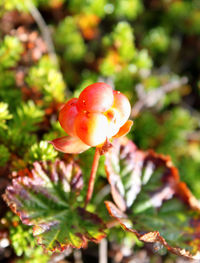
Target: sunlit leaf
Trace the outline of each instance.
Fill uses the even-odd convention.
[[[54,163],[48,162],[35,162],[32,170],[23,174],[22,172],[15,180],[14,178],[11,186],[7,187],[6,191],[3,197],[12,210],[14,212],[19,216],[24,224],[33,226],[33,232],[37,239],[38,243],[42,245],[46,250],[57,251],[61,251],[69,247],[81,248],[86,246],[88,241],[99,242],[105,235],[104,231],[105,227],[101,219],[94,214],[88,212],[81,208],[78,199],[83,184],[82,173],[78,165],[73,162],[66,163],[58,160]]]
[[[53,140],[48,143],[51,143],[53,145],[56,150],[66,153],[75,153],[75,154],[84,152],[85,151],[91,147],[87,145],[82,142],[78,137],[64,136],[65,137],[58,138]]]
[[[106,156],[105,168],[106,170],[108,180],[111,186],[111,190],[112,196],[115,202],[120,209],[124,211],[133,204],[133,203],[141,189],[142,183],[142,167],[144,162],[145,154],[144,152],[138,150],[136,146],[132,142],[126,140],[115,140],[111,149]],[[149,164],[146,171],[146,174],[144,174],[144,181],[147,181],[150,173],[150,175],[153,167],[152,164]]]
[[[187,187],[186,184],[180,181],[178,170],[173,165],[169,157],[150,151],[145,152],[140,150],[130,141],[126,139],[115,140],[113,148],[107,153],[106,166],[106,170],[108,179],[111,186],[111,191],[114,202],[106,201],[107,208],[111,216],[118,220],[124,230],[135,234],[140,240],[145,242],[154,243],[154,250],[159,250],[164,247],[172,253],[196,259],[200,259],[200,242],[198,237],[200,233],[199,229],[200,223],[200,204]]]
[[[153,243],[156,247],[156,249],[154,245],[154,252],[158,251],[164,247],[172,253],[177,255],[199,260],[200,258],[199,246],[200,244],[198,237],[199,231],[197,234],[196,229],[189,228],[187,232],[186,233],[187,228],[183,229],[179,229],[182,233],[180,234],[185,234],[186,236],[190,234],[191,241],[186,240],[185,246],[186,246],[188,250],[189,245],[191,245],[191,253],[190,251],[180,247],[178,247],[178,245],[180,246],[180,243],[177,243],[177,246],[172,246],[167,239],[166,239],[162,236],[158,230],[146,232],[148,231],[145,227],[139,231],[132,227],[131,222],[127,215],[125,214],[116,207],[112,202],[108,201],[105,202],[110,215],[114,218],[119,221],[120,224],[124,230],[132,233],[137,236],[139,240],[145,242],[149,243]],[[151,220],[154,219],[149,217],[148,220]],[[137,218],[137,220],[142,220],[142,218]],[[199,220],[195,220],[197,221],[199,226]],[[172,231],[168,229],[166,229],[170,232]],[[196,233],[196,238],[195,235],[195,231]],[[196,241],[196,246],[195,244]],[[193,250],[192,248],[193,245]]]

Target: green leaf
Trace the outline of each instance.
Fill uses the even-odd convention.
[[[55,41],[58,46],[58,48],[63,47],[64,49],[64,57],[65,59],[73,62],[76,61],[83,59],[86,52],[86,47],[87,47],[84,42],[84,40],[79,31],[76,20],[72,16],[68,16],[63,20],[62,20],[58,26],[55,36]]]
[[[11,186],[7,187],[6,191],[4,195],[4,199],[10,207],[21,219],[24,224],[33,226],[33,233],[37,238],[38,243],[43,246],[46,250],[57,251],[61,251],[69,247],[79,248],[87,246],[88,241],[97,242],[106,236],[104,232],[105,226],[101,219],[97,216],[81,208],[78,199],[81,189],[83,185],[82,174],[79,166],[72,161],[67,163],[58,160],[53,163],[49,162],[34,162],[34,168],[23,176],[14,179]]]
[[[125,214],[120,210],[110,201],[105,202],[110,215],[118,221],[124,230],[133,234],[141,241],[148,243],[154,244],[154,251],[158,251],[164,248],[176,255],[199,260],[200,259],[199,244],[199,237],[198,239],[199,231],[197,228],[199,223],[199,218],[193,219],[193,224],[197,226],[193,230],[190,226],[189,230],[185,227],[180,228],[180,232],[186,236],[185,243],[185,248],[182,248],[181,249],[180,243],[176,242],[180,245],[178,246],[180,247],[171,245],[169,241],[161,235],[159,231],[155,230],[156,231],[146,230],[145,228],[141,230],[136,230],[131,224],[130,217]],[[148,221],[157,219],[156,217],[152,218],[149,216]],[[138,219],[143,221],[143,218]],[[168,228],[167,231],[171,231]],[[185,249],[190,249],[190,251]],[[135,224],[135,217],[134,220]],[[190,237],[190,242],[189,240]]]
[[[9,159],[10,157],[10,153],[7,147],[2,144],[0,144],[0,167],[4,166]]]
[[[44,253],[42,247],[38,246],[35,239],[32,234],[32,230],[30,226],[24,225],[21,223],[19,218],[10,211],[9,211],[4,219],[7,223],[9,227],[9,238],[11,241],[11,245],[13,249],[18,257],[22,257],[16,262],[20,263],[19,262],[44,263],[48,262],[50,254],[51,253]]]
[[[9,114],[8,108],[8,104],[3,102],[0,102],[0,128],[7,129],[6,120],[8,120],[12,118],[12,116],[13,115]]]
[[[199,259],[200,255],[199,247],[200,243],[198,237],[200,233],[198,226],[200,221],[200,204],[187,187],[185,183],[181,182],[179,177],[178,170],[173,165],[169,157],[150,151],[145,152],[140,150],[130,141],[126,139],[114,141],[114,146],[107,155],[106,164],[106,170],[108,179],[111,186],[111,192],[116,205],[111,202],[106,202],[107,208],[111,216],[118,220],[124,230],[133,233],[138,237],[140,241],[153,243],[161,249],[164,247],[171,252],[178,255],[185,256],[190,258]]]
[[[0,46],[0,68],[8,68],[16,66],[18,61],[20,60],[20,56],[23,51],[23,47],[18,38],[11,36],[7,35],[4,39]]]
[[[20,130],[18,131],[20,132],[30,132],[35,131],[38,129],[37,124],[42,121],[44,115],[44,111],[42,111],[33,101],[29,101],[26,103],[22,103],[16,110],[16,114],[14,115],[14,119],[12,124],[12,128]]]
[[[27,160],[31,163],[35,161],[41,161],[39,160],[45,161],[49,161],[47,160],[54,161],[58,154],[58,152],[54,150],[53,146],[46,141],[41,141],[38,143],[36,143],[32,145],[29,151],[27,156]]]
[[[123,211],[131,207],[141,189],[143,183],[145,184],[149,177],[149,170],[151,173],[152,165],[150,162],[147,168],[147,172],[143,174],[142,167],[145,155],[145,153],[141,151],[138,151],[136,146],[130,141],[126,141],[114,140],[113,147],[106,156],[105,167],[107,175],[108,180],[111,186],[111,190],[112,196],[115,202],[119,208]]]
[[[119,0],[117,1],[112,1],[114,5],[114,15],[117,17],[124,17],[131,20],[135,19],[142,11],[143,10],[143,6],[142,1],[138,0]]]
[[[59,102],[62,102],[65,96],[65,84],[61,73],[55,66],[52,62],[49,57],[45,56],[43,56],[38,62],[37,64],[32,66],[29,71],[28,75],[26,79],[27,84],[32,88],[36,88],[36,90],[41,91],[44,96],[44,101],[48,103],[47,104],[55,100]]]

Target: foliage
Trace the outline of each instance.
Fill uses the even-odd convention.
[[[86,52],[86,46],[77,26],[76,21],[73,17],[67,17],[59,24],[56,32],[55,33],[55,38],[56,42],[62,51],[64,47],[64,56],[65,56],[67,60],[72,61],[82,60]]]
[[[124,17],[128,19],[135,19],[141,12],[143,8],[143,6],[142,1],[138,0],[128,0],[122,1],[124,0],[120,0],[118,1],[111,1],[111,2],[114,6],[114,15],[119,18]]]
[[[106,205],[110,215],[117,219],[125,231],[129,231],[136,235],[141,241],[153,243],[155,242],[159,243],[174,254],[183,255],[190,258],[191,256],[195,259],[199,259],[198,245],[195,241],[198,230],[192,229],[193,220],[198,224],[200,219],[199,215],[200,205],[195,199],[185,185],[179,178],[178,171],[172,165],[170,159],[164,156],[156,154],[152,151],[148,152],[143,152],[136,147],[131,141],[116,141],[115,146],[107,156],[106,165],[108,180],[111,186],[111,193],[116,206],[112,202],[106,201]],[[188,211],[176,196],[177,194],[189,207],[197,212]],[[126,223],[127,218],[134,222],[133,227]],[[184,250],[185,247],[192,252],[197,252],[192,256],[189,252]],[[127,215],[123,214],[126,210]],[[180,248],[176,247],[178,243]]]
[[[12,122],[11,127],[17,128],[17,127],[23,132],[31,132],[37,130],[37,124],[41,122],[43,117],[44,113],[40,108],[35,105],[33,101],[28,101],[26,104],[24,103],[16,109],[16,111],[15,115],[13,119],[13,124]]]
[[[76,1],[71,1],[69,4],[69,8],[72,12],[81,13],[81,12],[85,13],[94,14],[101,17],[102,16],[104,15],[104,7],[107,1],[105,0],[88,0],[90,1],[85,0],[81,1],[82,0],[74,0]]]
[[[10,115],[8,109],[8,104],[1,102],[0,103],[0,127],[1,129],[5,129],[7,128],[6,121],[7,120],[11,119],[12,117],[11,113]]]
[[[28,262],[37,263],[35,262],[46,263],[49,258],[48,254],[43,252],[43,250],[41,247],[37,246],[32,234],[32,229],[28,226],[20,224],[19,219],[18,217],[13,214],[14,213],[9,212],[8,214],[7,212],[6,219],[9,224],[10,224],[9,235],[11,242],[13,248],[17,256],[20,257],[23,255],[23,260],[22,258],[17,260],[18,263],[25,262],[30,261]]]
[[[27,8],[25,2],[22,0],[19,1],[15,0],[11,0],[9,1],[3,0],[1,4],[6,11],[11,11],[9,10],[18,9],[20,11],[27,11]]]
[[[32,163],[35,161],[41,161],[39,160],[46,161],[50,160],[53,161],[57,157],[58,153],[54,150],[52,145],[48,144],[48,142],[46,141],[40,141],[40,144],[36,143],[32,145],[28,153],[27,160]]]
[[[99,217],[84,210],[76,200],[79,193],[82,187],[82,174],[80,168],[73,162],[66,164],[63,162],[58,160],[53,163],[48,163],[44,162],[40,164],[36,162],[33,169],[28,176],[18,178],[13,181],[13,186],[7,188],[4,198],[7,202],[13,211],[19,215],[23,223],[25,224],[34,226],[33,231],[34,236],[37,236],[37,240],[39,244],[43,245],[46,250],[57,251],[61,251],[69,247],[80,248],[86,246],[88,241],[96,242],[104,237],[105,226]]]
[[[190,114],[187,110],[179,108],[175,108],[171,111],[167,113],[167,110],[163,116],[163,121],[161,122],[153,113],[149,112],[144,113],[140,118],[136,119],[135,126],[135,140],[138,142],[139,146],[145,149],[152,148],[156,148],[159,152],[168,154],[173,157],[175,156],[178,157],[177,151],[180,151],[180,154],[183,154],[183,149],[179,149],[187,144],[187,135],[198,125],[195,118],[191,118]],[[143,129],[145,136],[140,136],[142,135],[136,131]],[[159,141],[157,140],[160,136]],[[174,150],[176,152],[174,155]],[[146,138],[151,137],[148,139]]]
[[[41,91],[44,96],[44,100],[47,102],[51,102],[52,100],[63,101],[65,85],[63,81],[62,76],[58,70],[56,68],[52,62],[48,57],[44,57],[39,61],[38,65],[34,66],[30,69],[29,74],[27,77],[27,82],[30,87],[35,87],[39,91]]]
[[[1,158],[0,163],[0,167],[4,166],[6,164],[10,157],[10,155],[9,151],[7,147],[3,145],[0,145],[0,154]]]
[[[122,75],[125,70],[129,72],[130,78],[132,74],[134,74],[140,69],[151,68],[152,63],[145,50],[138,51],[135,47],[134,41],[134,37],[131,26],[128,22],[119,22],[116,26],[111,34],[103,38],[103,43],[108,50],[106,57],[102,61],[100,65],[100,71],[103,75],[108,76],[113,75],[117,78],[120,78],[120,73]]]
[[[167,34],[167,32],[165,32],[165,29],[161,27],[156,28],[152,29],[151,29],[149,33],[145,36],[144,41],[144,45],[149,48],[152,52],[165,52],[169,46],[169,38]]]
[[[19,40],[15,37],[10,36],[6,36],[4,39],[3,43],[1,43],[0,50],[0,58],[1,68],[7,68],[16,66],[16,65],[20,58],[20,56],[23,50],[22,45]]]

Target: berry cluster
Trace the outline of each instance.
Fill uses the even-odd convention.
[[[80,140],[79,143],[84,144],[86,149],[92,146],[98,146],[104,144],[106,140],[116,136],[120,131],[120,136],[128,131],[130,127],[130,121],[127,123],[131,110],[130,104],[127,98],[121,93],[112,89],[108,84],[99,82],[88,86],[81,93],[78,99],[74,98],[71,99],[64,105],[59,114],[59,121],[64,131],[74,138],[70,140],[70,143]],[[66,141],[63,136],[62,140],[57,139],[51,142],[56,149],[66,152],[72,153],[72,150],[68,151],[69,137],[67,143],[67,148],[61,149],[57,143],[61,143],[63,147]],[[122,134],[121,129],[125,130]],[[128,128],[123,128],[128,126]]]

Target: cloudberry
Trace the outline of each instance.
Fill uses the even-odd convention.
[[[57,150],[68,153],[79,153],[88,149],[89,147],[102,145],[106,140],[110,139],[114,136],[123,136],[129,131],[132,124],[132,121],[127,121],[130,115],[131,107],[129,102],[125,95],[124,95],[118,91],[114,91],[108,84],[100,82],[87,86],[81,93],[78,99],[74,98],[70,99],[63,107],[60,111],[59,116],[59,121],[61,126],[73,139],[68,136],[56,139],[51,142]]]

